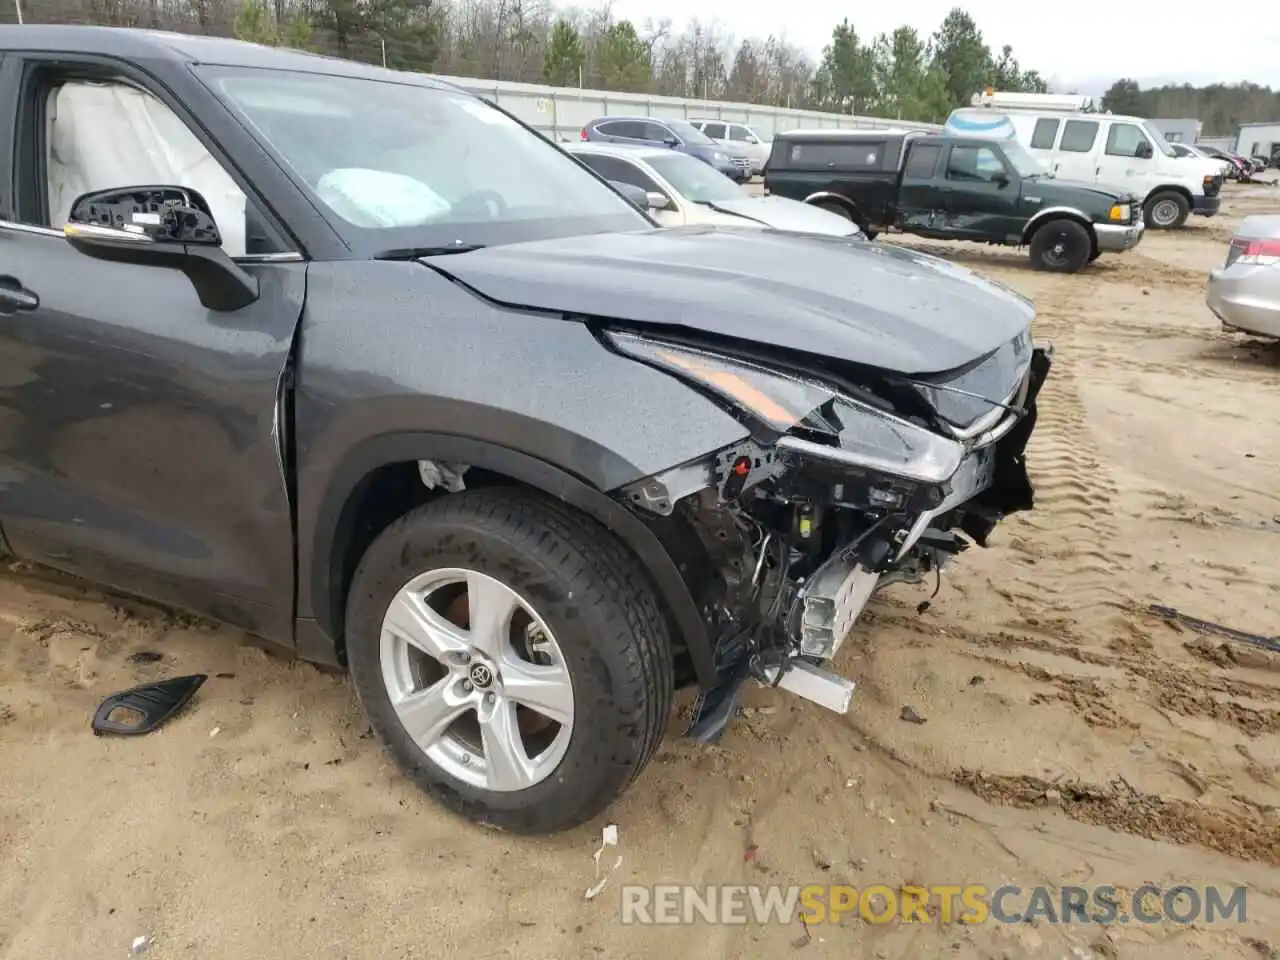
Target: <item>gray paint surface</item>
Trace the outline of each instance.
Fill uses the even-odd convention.
[[[334,470],[355,445],[374,437],[423,432],[468,437],[556,464],[600,490],[612,489],[742,439],[747,429],[703,396],[664,373],[606,351],[584,324],[553,314],[505,309],[489,303],[418,262],[313,263],[308,276],[308,299],[301,332],[297,400],[300,569],[310,569],[317,524]],[[300,584],[299,616],[312,615],[306,580]]]
[[[604,313],[617,320],[666,325],[754,341],[904,373],[935,373],[955,369],[1009,341],[1026,327],[1034,311],[1024,300],[986,282],[967,269],[930,256],[880,244],[761,231],[692,226],[663,230],[567,238],[493,248],[426,261],[498,302],[587,315]]]

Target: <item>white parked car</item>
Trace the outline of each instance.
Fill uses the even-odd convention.
[[[848,219],[815,206],[781,197],[753,197],[746,190],[706,163],[693,157],[666,149],[595,142],[564,144],[565,149],[605,179],[615,183],[644,191],[650,215],[661,225],[670,226],[704,223],[743,226],[752,224],[780,230],[862,239],[862,231]]]
[[[750,158],[752,163],[751,170],[753,175],[761,175],[772,148],[772,141],[762,137],[749,125],[742,123],[722,120],[694,119],[689,122],[710,138],[735,148]]]

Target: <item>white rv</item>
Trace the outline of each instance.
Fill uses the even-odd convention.
[[[1148,227],[1158,229],[1180,228],[1190,215],[1215,216],[1221,205],[1219,194],[1223,179],[1220,165],[1200,157],[1179,157],[1157,128],[1147,119],[1094,112],[1091,97],[1071,95],[986,92],[974,96],[972,107],[958,109],[947,119],[947,127],[958,132],[972,130],[972,136],[991,126],[994,113],[1006,118],[1017,140],[1057,178],[1124,187],[1143,198],[1144,221]]]

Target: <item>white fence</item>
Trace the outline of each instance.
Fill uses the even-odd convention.
[[[591,90],[472,78],[440,77],[447,81],[494,102],[553,139],[577,139],[580,129],[591,120],[606,115],[649,116],[666,119],[710,118],[747,123],[766,141],[777,131],[791,129],[871,129],[896,128],[938,132],[942,126],[933,124],[738,103],[710,101],[632,93]]]

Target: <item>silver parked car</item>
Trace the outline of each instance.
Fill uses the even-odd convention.
[[[741,226],[760,226],[784,231],[863,239],[862,231],[847,218],[812,205],[781,197],[756,197],[712,167],[688,155],[661,148],[594,142],[564,144],[566,150],[609,182],[643,190],[649,214],[663,227],[702,223]]]
[[[719,120],[690,119],[690,123],[705,134],[720,143],[743,152],[750,158],[752,174],[757,176],[762,174],[770,154],[772,145],[771,140],[762,137],[751,127],[744,123]]]
[[[1225,328],[1263,336],[1280,339],[1280,215],[1257,215],[1244,218],[1230,241],[1224,265],[1210,273],[1206,302]]]

